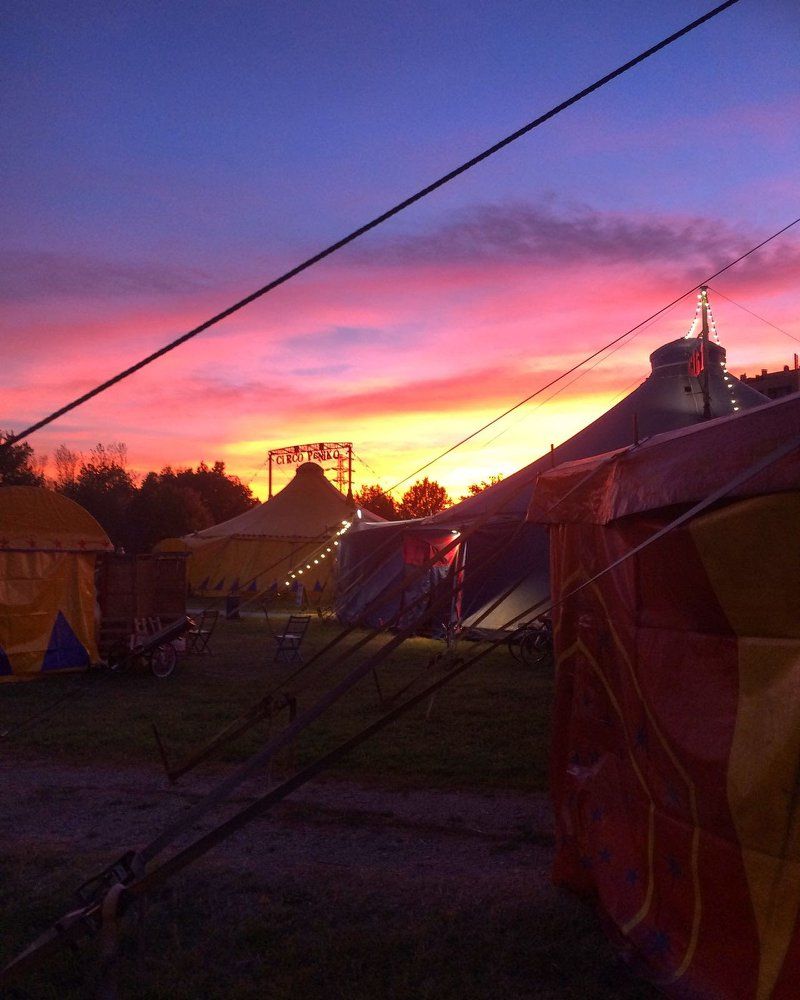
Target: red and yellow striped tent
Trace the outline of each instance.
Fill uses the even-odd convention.
[[[798,997],[800,977],[800,395],[739,414],[648,440],[641,446],[557,468],[541,478],[528,517],[550,524],[557,674],[552,775],[557,840],[556,881],[596,898],[624,954],[671,997],[786,999]],[[569,598],[574,590],[698,502],[793,439],[798,446],[679,527]]]
[[[113,546],[104,530],[85,509],[60,494],[36,487],[13,486],[0,488],[0,682],[31,679],[51,673],[82,669],[97,661],[95,562],[98,553],[112,550]]]

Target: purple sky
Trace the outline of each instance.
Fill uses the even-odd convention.
[[[2,185],[0,427],[18,429],[233,301],[708,9],[704,2],[433,3],[17,4],[0,22]],[[309,440],[354,440],[360,480],[390,483],[799,214],[797,165],[800,160],[800,10],[794,0],[745,1],[346,251],[31,439],[38,452],[123,439],[136,470],[222,458],[263,494],[266,449]],[[456,493],[475,479],[517,468],[581,426],[648,371],[648,351],[687,330],[694,307],[689,299],[560,396],[513,418],[432,471]],[[800,339],[797,283],[800,237],[797,231],[715,282],[720,291]],[[800,344],[712,294],[733,372],[784,365]]]

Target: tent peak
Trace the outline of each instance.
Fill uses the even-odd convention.
[[[295,477],[304,476],[320,476],[324,477],[324,470],[318,463],[312,462],[305,462],[298,466],[295,473]]]
[[[654,375],[662,376],[677,374],[685,376],[688,363],[697,348],[697,342],[695,338],[689,339],[682,337],[657,348],[650,356],[651,369]],[[708,345],[711,362],[725,363],[727,355],[725,348],[711,341]]]

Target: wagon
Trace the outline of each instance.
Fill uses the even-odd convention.
[[[185,646],[184,636],[195,624],[186,614],[186,554],[169,552],[140,555],[109,553],[99,562],[97,585],[100,620],[98,643],[101,657],[111,669],[120,670],[143,664],[159,677],[169,676],[174,669],[179,651]]]

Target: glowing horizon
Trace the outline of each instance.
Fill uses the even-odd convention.
[[[1,428],[17,431],[204,320],[459,161],[703,11],[695,0],[662,5],[624,0],[610,11],[583,0],[523,13],[509,1],[488,7],[441,0],[439,10],[359,11],[337,4],[274,11],[248,2],[243,21],[202,3],[193,19],[168,6],[71,17],[46,0],[35,18],[11,15],[1,47],[13,99],[0,126],[14,165],[1,192],[7,220],[0,247]],[[800,205],[796,23],[772,0],[756,11],[743,4],[418,206],[29,439],[37,455],[51,454],[60,443],[85,453],[98,442],[124,441],[136,474],[221,460],[264,499],[268,449],[311,440],[353,441],[355,486],[376,482],[388,487],[787,223]],[[457,499],[474,482],[524,466],[580,429],[648,375],[651,350],[686,333],[695,307],[688,298],[548,401],[535,400],[425,472]],[[712,300],[732,374],[784,367],[800,345],[799,297],[800,233],[793,231],[712,282]]]

